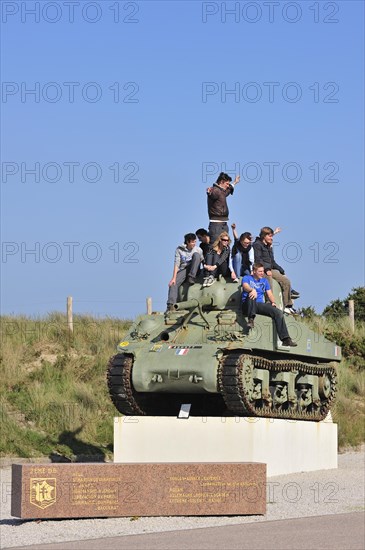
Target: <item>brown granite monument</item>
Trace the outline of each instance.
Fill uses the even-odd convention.
[[[266,514],[266,464],[258,463],[128,463],[98,464],[74,463],[72,464],[32,464],[12,466],[12,479],[11,512],[13,516],[26,519],[37,518],[62,518],[144,516],[241,515]]]

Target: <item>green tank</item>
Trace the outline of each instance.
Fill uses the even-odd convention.
[[[179,301],[169,313],[155,313],[138,317],[125,338],[118,346],[118,353],[110,359],[107,372],[108,389],[112,400],[119,412],[125,415],[177,415],[182,404],[192,404],[190,414],[194,416],[251,416],[320,421],[327,415],[336,393],[336,363],[341,360],[341,348],[310,328],[301,320],[290,315],[285,316],[291,338],[297,343],[297,347],[283,347],[277,336],[274,323],[268,316],[256,315],[254,329],[248,331],[247,318],[241,313],[241,286],[221,278],[208,288],[199,283],[180,286]],[[282,307],[282,295],[279,285],[274,281],[273,291],[277,305]]]

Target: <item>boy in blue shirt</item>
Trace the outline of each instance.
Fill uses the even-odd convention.
[[[254,327],[254,319],[257,314],[268,316],[274,320],[278,336],[284,346],[289,346],[294,347],[298,345],[290,338],[285,321],[283,312],[276,307],[274,295],[271,290],[268,280],[264,277],[265,273],[263,264],[254,262],[252,275],[245,275],[242,280],[242,309],[244,314],[248,316],[248,320],[247,324],[250,329]],[[265,294],[266,294],[270,302],[265,304]]]

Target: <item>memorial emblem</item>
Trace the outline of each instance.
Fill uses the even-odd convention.
[[[30,485],[31,489],[30,494],[30,503],[42,509],[44,509],[52,505],[56,502],[56,478],[32,478],[30,481]]]
[[[150,349],[151,352],[161,352],[163,348],[164,347],[160,344],[154,344]]]

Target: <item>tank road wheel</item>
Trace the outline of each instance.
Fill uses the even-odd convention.
[[[242,374],[243,384],[246,395],[247,400],[253,403],[261,397],[261,387],[259,383],[255,383],[253,376],[253,363],[248,356],[242,362]]]
[[[309,411],[313,403],[312,394],[312,390],[310,386],[311,385],[303,384],[299,384],[298,387],[298,411],[301,412]]]
[[[327,399],[330,397],[331,393],[332,390],[330,376],[329,378],[328,374],[324,374],[324,375],[319,377],[319,394],[321,398]]]
[[[331,372],[327,372],[319,377],[319,386],[318,390],[319,396],[321,400],[320,406],[321,416],[324,419],[329,411],[331,403],[334,399],[336,394],[337,388],[337,374],[335,369],[333,368]]]
[[[272,400],[273,398],[273,409],[278,411],[285,410],[286,407],[287,409],[288,401],[288,393],[287,384],[283,383],[282,384],[278,383],[273,387]]]
[[[253,358],[247,355],[241,355],[240,360],[243,366],[243,388],[245,395],[245,399],[251,407],[258,409],[271,409],[272,405],[272,398],[269,389],[269,379],[268,375],[263,377],[260,376],[261,370],[256,371]],[[267,382],[265,385],[265,377]]]

